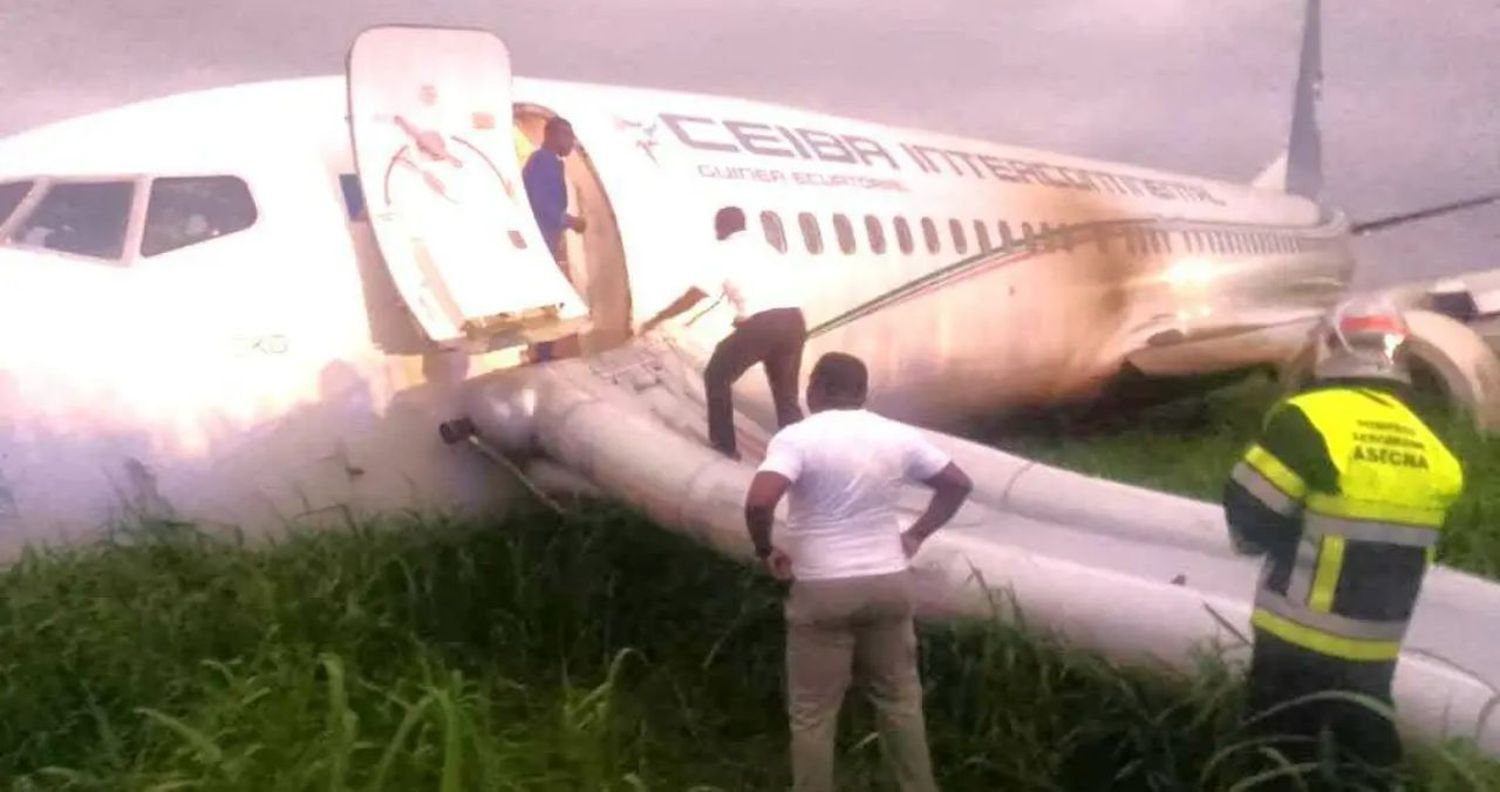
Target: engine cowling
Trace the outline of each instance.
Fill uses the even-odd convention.
[[[1407,309],[1405,314],[1410,330],[1407,345],[1412,367],[1413,383],[1419,390],[1434,390],[1449,406],[1472,416],[1477,429],[1486,433],[1500,432],[1500,360],[1481,335],[1460,321],[1437,312],[1423,309]],[[1282,368],[1281,379],[1288,394],[1302,388],[1310,382],[1317,353],[1316,345],[1310,341],[1302,351]]]

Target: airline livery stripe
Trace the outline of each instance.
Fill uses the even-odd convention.
[[[809,329],[806,338],[815,338],[852,322],[911,299],[935,288],[1005,266],[1009,266],[1056,251],[1049,248],[1064,236],[1058,230],[1037,239],[1013,243],[1009,249],[991,250],[967,257],[906,282],[826,321],[820,323]],[[1097,244],[1101,239],[1095,234],[1084,239],[1076,236],[1080,231],[1093,232],[1114,228],[1129,229],[1144,228],[1161,230],[1156,224],[1134,221],[1104,221],[1097,223],[1086,223],[1067,227],[1065,232],[1077,241],[1073,244]]]
[[[809,330],[808,337],[812,338],[911,298],[958,278],[967,276],[999,266],[1006,266],[1039,255],[1034,251],[1004,253],[997,251],[991,251],[966,258],[905,283],[872,299]],[[988,266],[976,266],[993,259]]]

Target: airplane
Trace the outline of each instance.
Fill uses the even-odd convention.
[[[719,207],[739,206],[809,320],[806,360],[833,349],[858,354],[871,368],[871,409],[927,427],[977,480],[973,505],[924,551],[939,605],[953,605],[970,569],[1013,582],[1025,603],[1090,646],[1189,656],[1189,646],[1245,620],[1253,570],[1231,552],[1210,506],[1067,474],[939,433],[972,416],[1090,396],[1131,378],[1181,378],[1272,367],[1293,379],[1307,365],[1308,328],[1351,287],[1350,234],[1370,228],[1321,203],[1318,0],[1309,0],[1288,150],[1251,183],[1231,183],[721,96],[514,77],[504,41],[487,31],[402,25],[372,27],[355,38],[343,75],[253,83],[169,96],[48,125],[0,141],[0,552],[89,537],[123,521],[167,519],[258,534],[409,510],[489,510],[550,489],[602,489],[732,554],[746,551],[737,502],[752,469],[707,450],[700,379],[704,358],[731,323],[721,303],[641,337],[633,328],[682,294],[715,250],[712,220]],[[1500,645],[1469,640],[1500,606],[1500,587],[1437,569],[1397,685],[1402,706],[1428,729],[1483,733]],[[1465,322],[1426,302],[1410,311],[1420,358],[1460,402],[1497,404],[1494,353]],[[569,119],[580,144],[564,161],[571,211],[587,222],[554,256],[531,215],[520,168],[554,116]],[[752,459],[775,424],[766,384],[751,374],[735,385],[736,423]],[[1142,616],[1125,623],[1110,605],[1124,595]],[[461,439],[485,453],[459,453]]]
[[[493,487],[429,436],[467,379],[526,364],[524,351],[573,334],[585,355],[630,342],[630,325],[683,292],[695,261],[714,256],[711,216],[721,206],[741,206],[775,252],[767,261],[801,297],[810,326],[807,355],[835,348],[860,355],[872,368],[872,407],[937,427],[962,416],[1093,393],[1125,372],[1167,377],[1282,364],[1303,348],[1306,322],[1346,292],[1353,268],[1347,218],[1315,201],[1320,169],[1313,103],[1318,72],[1316,27],[1308,26],[1288,154],[1254,184],[1235,184],[890,126],[735,98],[512,77],[505,45],[489,33],[404,27],[369,30],[352,49],[346,75],[239,85],[148,101],[42,127],[0,142],[0,526],[8,544],[148,513],[244,526],[410,504],[484,502]],[[553,262],[527,209],[518,168],[555,114],[571,120],[580,144],[565,164],[572,209],[588,222],[584,234],[566,234],[566,267]],[[431,163],[469,193],[467,214],[451,210],[452,198],[433,191],[405,115],[445,125],[459,160]],[[742,412],[765,425],[768,394],[754,376],[736,386]],[[720,315],[677,330],[709,347],[726,329]]]
[[[862,356],[871,367],[874,408],[938,427],[962,416],[1091,394],[1127,372],[1162,377],[1283,364],[1304,346],[1305,324],[1346,291],[1353,268],[1347,218],[1315,201],[1321,166],[1314,110],[1318,37],[1308,25],[1288,153],[1254,184],[1236,184],[890,126],[735,98],[512,77],[505,45],[489,33],[404,27],[370,30],[352,50],[346,75],[240,85],[161,98],[45,126],[0,142],[0,529],[9,544],[147,513],[244,526],[421,503],[479,503],[493,494],[483,470],[465,466],[430,436],[466,380],[526,364],[525,350],[574,335],[587,355],[630,341],[631,322],[660,308],[684,290],[695,262],[715,255],[710,217],[720,206],[740,206],[776,253],[767,259],[803,301],[810,327],[807,355],[838,348]],[[569,118],[581,143],[565,164],[572,207],[588,228],[567,236],[565,270],[545,251],[523,195],[519,167],[553,115]],[[425,200],[430,179],[403,113],[447,125],[457,160],[432,163],[470,193],[468,216]],[[764,385],[748,376],[737,385],[742,412],[763,425],[769,415]],[[707,347],[726,330],[721,314],[676,330]]]

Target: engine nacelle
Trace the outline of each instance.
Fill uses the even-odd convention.
[[[1472,415],[1478,428],[1486,433],[1500,430],[1500,360],[1482,336],[1470,327],[1452,318],[1436,312],[1418,309],[1406,311],[1406,317],[1412,332],[1407,343],[1413,363],[1414,384],[1422,386],[1421,375],[1428,372],[1450,403]]]
[[[1407,346],[1412,368],[1413,383],[1419,390],[1436,389],[1448,404],[1471,415],[1478,430],[1487,433],[1500,432],[1500,359],[1480,334],[1460,321],[1430,310],[1410,308],[1404,311],[1410,330]],[[1317,353],[1316,344],[1310,343],[1283,368],[1281,377],[1289,394],[1310,382]]]

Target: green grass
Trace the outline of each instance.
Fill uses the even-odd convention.
[[[170,525],[141,530],[108,545],[30,556],[0,576],[0,790],[772,790],[786,786],[785,724],[780,695],[782,628],[776,584],[624,512],[593,507],[568,518],[532,514],[494,522],[409,518],[355,530],[299,533],[258,549]],[[944,790],[1217,790],[1234,788],[1250,771],[1238,724],[1239,680],[1209,658],[1198,676],[1125,671],[1014,625],[927,627],[922,654],[932,746]],[[1455,746],[1417,753],[1405,770],[1422,790],[1500,789],[1500,769]],[[852,696],[839,759],[847,790],[879,789],[882,775],[868,710]]]
[[[994,445],[1032,459],[1091,475],[1217,502],[1230,470],[1260,427],[1263,415],[1280,394],[1275,383],[1262,375],[1201,395],[1186,397],[1136,411],[1080,421],[1060,411],[981,430]],[[1463,417],[1425,410],[1433,427],[1465,465],[1466,491],[1452,511],[1438,551],[1440,562],[1491,578],[1500,578],[1500,437],[1481,436]]]

